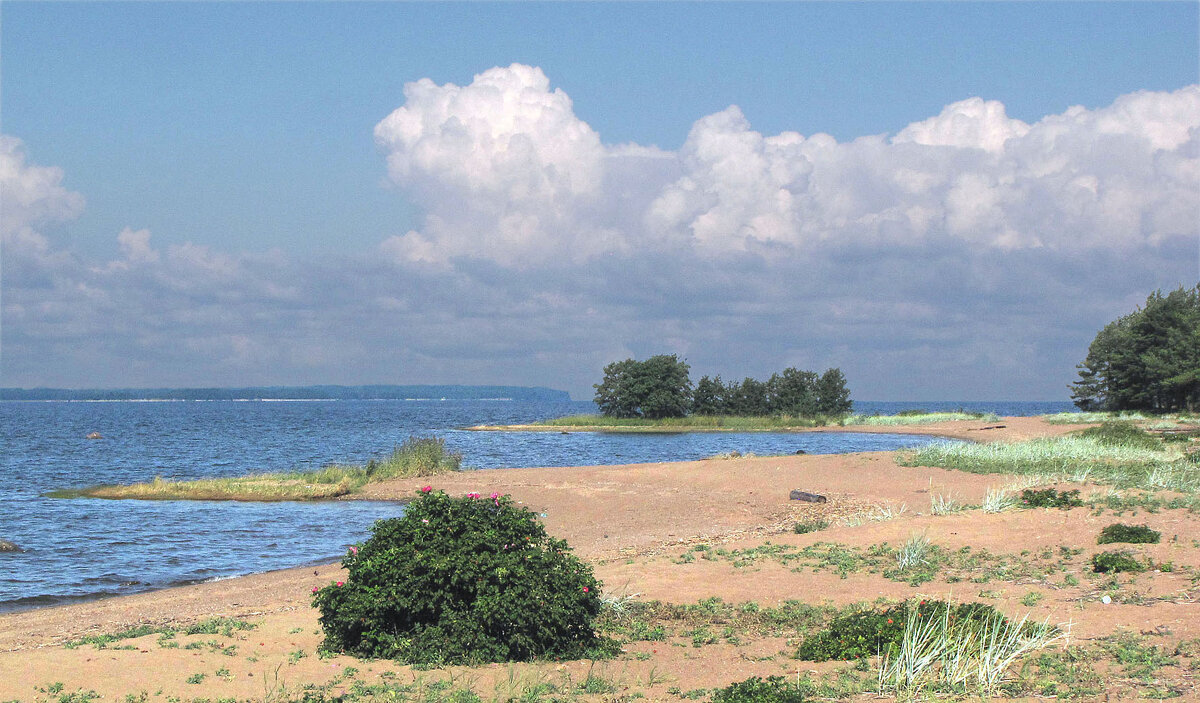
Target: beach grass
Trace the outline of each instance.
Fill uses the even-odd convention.
[[[1200,423],[1200,414],[1192,413],[1181,413],[1157,415],[1134,411],[1123,411],[1119,412],[1068,412],[1048,414],[1040,416],[1046,422],[1052,424],[1088,424],[1121,421],[1144,423],[1150,423],[1149,428],[1154,429],[1172,429],[1180,425]]]
[[[999,420],[999,416],[992,413],[973,412],[961,410],[950,412],[905,411],[894,415],[850,415],[844,419],[844,425],[889,426],[923,424],[928,424],[952,421],[976,421],[993,422]]]
[[[156,477],[153,481],[124,485],[105,485],[79,489],[52,491],[47,497],[162,500],[306,501],[330,499],[350,495],[370,483],[391,479],[431,476],[461,469],[461,455],[447,450],[442,439],[413,437],[394,449],[390,455],[380,460],[371,460],[365,465],[330,465],[314,471],[257,474],[239,477],[172,481]]]
[[[1200,489],[1200,467],[1188,460],[1178,445],[1160,443],[1151,447],[1143,441],[1114,442],[1105,432],[1087,435],[1076,434],[1011,443],[938,442],[898,456],[898,462],[906,466],[930,466],[983,474],[998,473],[1041,476],[1046,482],[1087,480],[1119,487],[1192,493]]]

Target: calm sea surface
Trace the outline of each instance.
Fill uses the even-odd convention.
[[[736,433],[727,434],[629,435],[578,433],[475,433],[460,429],[469,425],[521,423],[595,410],[591,403],[384,400],[358,401],[0,402],[0,536],[28,550],[23,553],[0,553],[0,611],[127,593],[337,559],[349,544],[365,539],[374,520],[400,515],[402,507],[384,502],[277,503],[69,500],[44,498],[53,489],[164,479],[189,479],[319,467],[332,462],[362,462],[385,454],[412,435],[442,437],[473,468],[594,465],[694,459],[732,450],[760,453],[834,453],[891,449],[925,443],[928,439],[898,435]],[[964,407],[1007,415],[1028,415],[1072,409],[1069,403],[858,403],[855,411],[889,413],[914,406],[934,410]],[[85,440],[90,432],[99,432],[104,439]]]

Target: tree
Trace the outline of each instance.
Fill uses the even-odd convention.
[[[697,383],[693,392],[692,412],[697,415],[719,415],[725,413],[724,386],[719,375],[714,379],[705,375]]]
[[[612,363],[605,367],[603,383],[596,385],[595,403],[604,415],[622,418],[644,417],[650,419],[686,416],[692,404],[692,391],[688,364],[673,355],[656,355],[642,362],[631,359]]]
[[[849,389],[846,384],[846,379],[840,368],[832,368],[825,371],[815,384],[815,391],[817,399],[817,411],[822,414],[829,415],[843,415],[849,413],[852,408]]]
[[[604,368],[604,377],[602,383],[594,386],[596,390],[594,402],[605,416],[621,418],[639,417],[640,398],[635,397],[632,387],[641,365],[632,358],[621,361],[611,363]]]
[[[1190,289],[1181,288],[1164,295],[1159,290],[1149,296],[1144,307],[1109,323],[1097,335],[1089,347],[1087,357],[1079,366],[1079,380],[1072,384],[1072,397],[1076,405],[1082,410],[1144,410],[1154,412],[1193,410],[1200,406],[1200,284]]]
[[[818,412],[818,404],[816,392],[817,375],[810,371],[802,371],[789,367],[778,374],[774,374],[768,382],[771,411],[776,413],[803,416],[812,416]]]
[[[742,382],[729,384],[726,388],[725,396],[727,401],[727,410],[729,414],[747,416],[768,415],[770,410],[767,392],[767,384],[747,376]]]

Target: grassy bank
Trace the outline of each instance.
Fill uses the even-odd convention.
[[[1000,419],[996,415],[959,410],[955,412],[908,411],[895,415],[803,416],[783,415],[749,416],[719,415],[696,415],[680,418],[647,419],[643,418],[620,418],[591,414],[569,416],[517,427],[512,429],[557,429],[582,431],[653,432],[783,431],[831,426],[894,426],[927,424],[952,421],[978,421],[991,422]],[[487,427],[487,429],[508,429]]]
[[[1042,419],[1051,424],[1088,424],[1120,421],[1131,422],[1136,422],[1150,429],[1172,429],[1179,426],[1200,424],[1200,415],[1185,413],[1156,415],[1133,411],[1123,412],[1067,412],[1042,415]]]
[[[961,410],[952,412],[927,412],[919,411],[906,411],[893,415],[853,415],[846,417],[841,424],[848,425],[890,426],[939,423],[953,421],[976,421],[993,422],[999,420],[999,416],[992,413],[969,412]]]
[[[1200,489],[1200,465],[1196,460],[1200,454],[1187,454],[1188,443],[1166,442],[1125,423],[1110,423],[1076,434],[1012,443],[988,443],[940,442],[900,455],[899,462],[908,466],[931,466],[977,473],[1003,473],[1040,476],[1049,481],[1092,481],[1119,487],[1192,493]]]
[[[305,501],[336,498],[354,493],[367,484],[389,479],[429,476],[460,470],[462,456],[446,450],[443,440],[434,438],[411,438],[382,460],[371,460],[365,466],[333,465],[314,471],[258,474],[242,477],[171,481],[156,477],[153,481],[126,485],[97,486],[76,490],[62,490],[49,493],[48,497],[65,498],[85,497],[113,499],[173,500]]]
[[[575,415],[535,423],[534,427],[623,432],[754,431],[775,431],[826,426],[839,423],[840,418],[830,418],[821,416],[803,417],[784,415],[761,416],[697,415],[680,418],[647,419],[643,418],[618,418],[601,415]]]

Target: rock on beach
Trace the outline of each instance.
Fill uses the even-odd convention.
[[[0,552],[22,552],[25,551],[16,545],[16,544],[6,540],[0,539]]]

